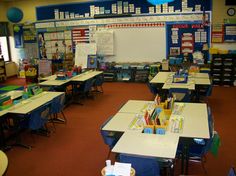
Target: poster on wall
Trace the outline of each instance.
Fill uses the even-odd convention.
[[[23,25],[21,24],[14,24],[13,27],[13,31],[15,46],[15,48],[23,48]]]
[[[36,41],[36,30],[34,24],[30,24],[28,25],[24,25],[23,28],[23,39],[24,43],[36,43],[37,39]]]

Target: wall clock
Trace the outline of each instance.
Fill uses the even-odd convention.
[[[234,16],[236,12],[236,10],[234,8],[230,8],[227,10],[227,14],[230,16]]]

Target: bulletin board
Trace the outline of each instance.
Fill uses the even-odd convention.
[[[236,24],[224,24],[224,42],[236,42]]]
[[[208,44],[209,46],[210,40],[210,28],[209,26],[205,26],[201,23],[183,22],[185,23],[168,23],[166,26],[167,32],[166,30],[167,42],[167,56],[172,56],[183,57],[183,53],[187,52],[191,58],[192,53],[196,51],[202,51],[203,46],[204,44]],[[208,59],[208,55],[206,59]]]

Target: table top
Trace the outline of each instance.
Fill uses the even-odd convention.
[[[178,135],[170,133],[166,133],[165,135],[151,134],[147,134],[139,132],[139,133],[132,131],[126,131],[117,143],[112,150],[112,152],[130,154],[145,156],[164,158],[175,158],[176,154],[177,147],[179,139]]]
[[[134,118],[136,114],[134,113],[119,113],[119,112],[113,116],[110,120],[102,129],[103,130],[107,131],[124,132],[128,130],[129,130],[129,126]],[[142,129],[140,130],[134,130],[137,131],[142,131]]]
[[[77,81],[82,82],[92,78],[98,75],[103,73],[103,71],[88,71],[86,72],[71,78],[71,81]]]
[[[38,84],[41,86],[61,86],[69,82],[71,80],[69,79],[65,80],[50,80],[44,81]]]
[[[55,75],[50,75],[52,76],[42,77],[44,78],[39,78],[40,81],[53,80],[55,80],[57,76]]]
[[[165,83],[166,80],[170,74],[174,74],[174,72],[158,72],[156,76],[149,82],[152,83]]]
[[[0,150],[0,175],[3,175],[5,172],[8,166],[8,159],[6,155],[3,151]]]
[[[22,96],[23,95],[23,91],[19,90],[12,90],[14,91],[10,91],[3,94],[1,95],[6,95],[11,97],[11,99],[16,99]]]
[[[195,90],[195,83],[192,79],[191,81],[189,78],[187,83],[172,83],[172,79],[167,79],[167,80],[164,84],[162,88],[163,89],[178,88],[183,88],[183,89],[185,88],[191,90]]]
[[[119,112],[123,113],[121,112],[126,113],[137,113],[141,112],[145,109],[146,109],[148,104],[154,103],[153,101],[149,101],[137,100],[129,100],[128,102],[123,105],[119,111]]]
[[[66,80],[54,80],[56,79],[56,75],[53,75],[45,78],[43,79],[47,80],[40,83],[38,84],[41,86],[61,86],[71,81],[75,81],[82,82],[92,78],[98,75],[103,73],[103,71],[88,71],[83,73],[82,73]]]
[[[207,105],[204,103],[184,103],[185,105],[183,111],[181,115],[184,117],[183,132],[178,134],[180,135],[180,137],[200,138],[210,139],[209,131],[208,120]],[[177,104],[179,103],[174,103]]]
[[[41,93],[23,101],[13,106],[6,110],[10,113],[21,114],[26,114],[43,105],[48,102],[49,102],[54,98],[63,94],[65,93],[63,92],[43,92]]]
[[[195,87],[194,85],[179,83],[180,84],[174,83],[167,85],[165,85],[165,84],[169,78],[170,79],[172,80],[172,76],[174,75],[174,72],[158,72],[156,76],[149,82],[152,83],[159,83],[164,84],[163,89],[176,88],[187,88],[194,91]],[[209,76],[209,74],[205,73],[192,73],[191,75],[190,73],[189,80],[190,78],[195,82],[192,84],[201,85],[209,85],[211,84]]]

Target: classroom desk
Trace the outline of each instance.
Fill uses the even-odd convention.
[[[42,77],[44,78],[39,78],[40,83],[42,81],[52,80],[55,80],[57,76],[55,75],[50,75],[52,76]]]
[[[63,94],[65,93],[63,92],[43,92],[30,98],[22,101],[22,102],[17,104],[13,106],[8,109],[7,110],[8,113],[21,114],[27,114],[34,110],[35,109],[53,100],[53,98],[54,98]]]
[[[71,78],[71,81],[79,82],[83,82],[94,77],[103,73],[103,71],[88,71],[86,72]]]
[[[182,132],[178,133],[172,133],[168,128],[165,135],[150,134],[146,134],[142,133],[142,129],[136,130],[130,130],[129,126],[136,114],[134,113],[140,113],[140,109],[142,109],[146,103],[151,101],[129,100],[120,110],[105,126],[102,130],[105,130],[119,132],[124,132],[124,133],[119,140],[112,150],[112,152],[121,153],[131,154],[136,155],[157,157],[164,158],[175,158],[179,138],[183,138],[184,149],[182,157],[182,167],[181,173],[188,173],[188,151],[190,143],[193,138],[199,138],[210,139],[208,120],[207,105],[202,103],[184,103],[185,105],[181,114],[184,118],[183,128]],[[138,106],[135,109],[135,103]],[[171,115],[170,120],[174,117]],[[184,167],[185,169],[186,172],[184,172]]]
[[[69,79],[67,80],[50,80],[44,81],[38,84],[41,86],[62,86],[69,82],[71,80]]]
[[[148,134],[142,133],[140,132],[138,133],[134,131],[126,131],[117,143],[112,150],[112,152],[130,154],[134,155],[138,155],[152,157],[165,158],[169,158],[174,159],[176,155],[177,146],[178,144],[179,138],[176,134],[168,133],[164,135]]]
[[[119,112],[115,114],[111,119],[102,129],[102,130],[107,131],[122,132],[126,132],[124,131],[130,130],[129,127],[129,126],[134,118],[136,114],[134,113],[121,113]],[[136,131],[140,131],[138,132],[142,131],[142,129],[140,130],[134,130]]]
[[[173,75],[175,73],[173,72],[158,72],[156,76],[150,81],[150,83],[159,84],[164,84],[167,79],[169,76],[169,75]]]
[[[158,84],[162,84],[167,83],[165,82],[169,79],[173,79],[172,78],[174,74],[174,72],[158,72],[156,76],[149,82],[151,83]],[[208,85],[210,81],[209,75],[206,73],[192,73],[194,74],[190,74],[189,77],[190,78],[196,83],[194,84],[204,84]],[[203,81],[201,80],[206,79]]]
[[[148,104],[152,104],[155,102],[151,101],[135,100],[130,100],[122,106],[119,111],[121,113],[137,113],[141,112],[145,109],[146,109]]]
[[[103,71],[89,71],[82,73],[79,75],[77,75],[69,79],[65,80],[54,80],[56,79],[56,75],[54,75],[50,76],[48,80],[44,81],[39,83],[40,86],[53,86],[51,87],[63,86],[68,83],[75,82],[83,82],[96,76],[103,73]],[[49,77],[45,78],[46,79]]]
[[[210,138],[209,131],[208,120],[207,105],[204,103],[184,103],[185,105],[182,114],[181,114],[184,118],[183,132],[178,134],[180,137],[197,138],[203,138],[208,139]],[[179,103],[174,103],[177,104]]]
[[[5,173],[8,166],[8,159],[6,155],[3,151],[0,150],[0,175],[3,175]]]
[[[14,91],[10,91],[0,95],[4,95],[12,97],[10,98],[12,99],[16,99],[22,97],[23,93],[23,91],[17,90],[12,90]]]
[[[195,90],[195,83],[192,79],[188,79],[188,82],[186,83],[172,83],[172,78],[168,78],[164,84],[162,88],[163,89],[179,88],[193,90]]]

